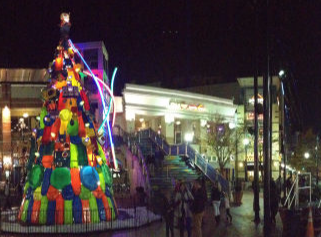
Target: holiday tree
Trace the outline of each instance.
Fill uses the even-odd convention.
[[[81,64],[76,62],[82,60],[88,66],[69,38],[70,23],[68,14],[62,12],[60,28],[61,38],[55,53],[55,58],[49,67],[50,76],[48,86],[42,92],[43,106],[41,110],[39,128],[34,130],[31,140],[30,154],[27,166],[27,177],[18,219],[27,224],[49,224],[96,223],[102,221],[109,221],[117,217],[117,209],[112,190],[112,178],[104,150],[104,128],[106,124],[110,135],[109,116],[110,107],[107,112],[105,97],[102,93],[101,86],[108,88],[100,79],[93,75],[89,67],[87,68],[90,73],[83,69]],[[82,80],[88,73],[96,83],[104,105],[104,122],[100,126],[100,130],[98,133],[98,124],[94,122],[93,116],[90,112],[90,106]],[[109,149],[113,149],[111,140]],[[113,162],[117,170],[117,163]]]

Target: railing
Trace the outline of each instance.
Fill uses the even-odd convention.
[[[291,208],[294,200],[294,206],[295,208],[299,208],[299,192],[302,190],[309,190],[309,203],[311,206],[312,186],[311,173],[300,173],[299,175],[298,173],[289,191],[285,201],[283,205],[289,207],[287,208]],[[302,184],[304,185],[302,186],[300,186],[300,177],[303,177],[308,175],[309,185]]]
[[[98,231],[103,231],[134,228],[142,226],[161,219],[160,215],[156,215],[149,210],[148,202],[142,205],[136,202],[134,208],[131,203],[128,207],[119,207],[116,212],[112,209],[101,209],[91,210],[87,209],[76,211],[63,210],[61,211],[57,210],[35,211],[27,209],[24,214],[23,213],[25,222],[19,222],[18,217],[19,209],[14,210],[4,211],[1,213],[0,232],[1,237],[1,232],[10,233],[30,234],[43,233],[50,234],[66,233],[70,234],[81,233],[90,233]],[[37,224],[42,222],[42,225]]]
[[[144,157],[142,152],[139,146],[138,147],[138,153],[137,155],[140,162],[142,166],[143,171],[143,175],[145,178],[145,186],[146,192],[150,194],[151,188],[150,180],[150,176],[149,171],[147,166],[145,157]]]
[[[217,181],[221,184],[223,191],[228,191],[228,181],[222,177],[222,175],[217,172],[197,151],[193,149],[193,147],[188,144],[169,145],[165,139],[151,129],[145,129],[147,130],[142,130],[138,132],[138,141],[140,142],[141,139],[148,138],[152,140],[157,146],[163,150],[166,155],[176,156],[185,156],[189,158],[212,182]]]

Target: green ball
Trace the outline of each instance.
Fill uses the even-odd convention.
[[[41,185],[43,178],[44,172],[44,168],[42,166],[38,165],[34,165],[31,170],[28,176],[28,180],[29,184],[32,189],[35,189]]]
[[[102,164],[101,168],[102,170],[103,176],[105,180],[105,182],[110,188],[112,185],[112,176],[109,168],[106,164]]]
[[[78,124],[78,120],[71,119],[67,126],[67,133],[71,136],[77,136],[78,134],[78,129],[79,125]]]
[[[40,116],[40,129],[44,129],[45,126],[43,120],[46,115],[47,115],[47,111],[46,107],[42,107],[41,109]]]
[[[50,184],[54,187],[59,190],[61,190],[65,187],[71,183],[71,177],[69,169],[65,167],[60,167],[62,168],[57,168],[54,170],[52,172],[50,179]]]
[[[86,186],[81,185],[81,192],[79,196],[81,200],[87,200],[89,199],[91,195],[91,191],[85,187]]]

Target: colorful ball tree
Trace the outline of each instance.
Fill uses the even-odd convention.
[[[69,39],[70,22],[68,14],[62,12],[60,30],[61,38],[55,53],[55,58],[49,67],[50,76],[48,85],[42,92],[43,105],[40,115],[39,128],[34,130],[31,140],[30,154],[27,166],[27,177],[23,195],[23,199],[18,216],[19,220],[28,224],[37,224],[48,225],[53,224],[94,223],[112,220],[117,217],[117,208],[113,194],[111,173],[105,153],[104,147],[104,129],[98,131],[98,125],[94,120],[94,116],[90,112],[90,106],[82,81],[85,75],[85,71],[77,61],[77,56],[83,60],[78,51]],[[109,117],[109,109],[104,108],[104,120],[110,132]],[[100,80],[102,86],[109,88]],[[113,149],[111,140],[109,149]],[[93,74],[92,78],[98,81]],[[99,127],[104,128],[104,123]],[[105,96],[101,95],[104,101]]]

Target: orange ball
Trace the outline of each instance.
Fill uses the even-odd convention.
[[[63,58],[61,57],[57,57],[55,61],[55,70],[57,71],[61,71],[63,68]]]

